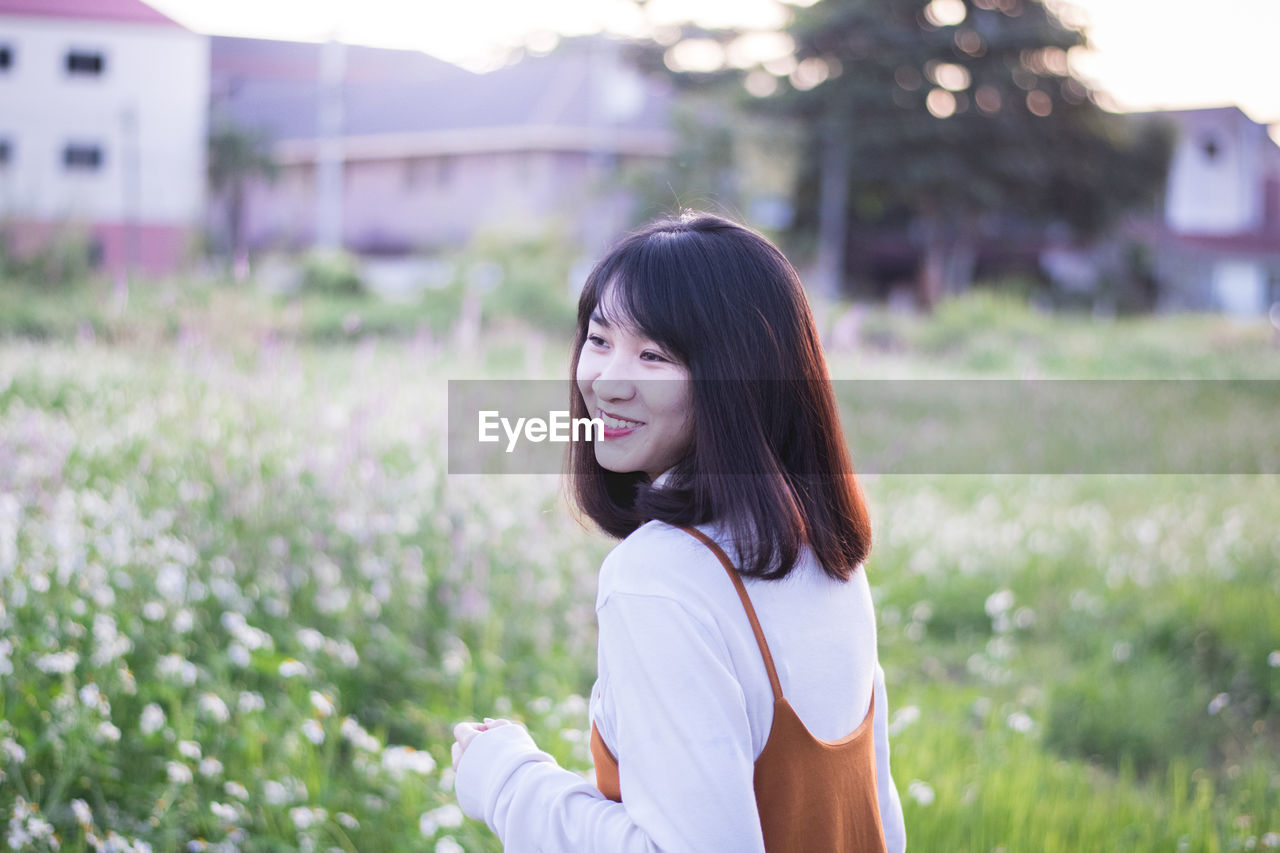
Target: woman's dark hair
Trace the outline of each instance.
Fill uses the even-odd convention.
[[[610,534],[621,539],[650,519],[683,526],[713,521],[724,525],[737,547],[741,573],[775,580],[787,576],[806,540],[828,574],[845,581],[866,558],[871,544],[870,519],[851,465],[816,328],[799,278],[787,259],[768,240],[745,227],[713,215],[687,214],[655,222],[623,238],[592,270],[581,293],[570,371],[573,380],[593,313],[611,324],[640,332],[686,365],[691,378],[693,437],[690,451],[655,488],[644,473],[614,473],[599,466],[590,442],[570,442],[566,461],[570,494],[580,510]],[[571,418],[591,417],[575,380],[571,382]]]

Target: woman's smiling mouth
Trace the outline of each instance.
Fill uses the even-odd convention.
[[[628,434],[644,424],[643,422],[624,419],[611,414],[602,409],[597,413],[604,425],[603,433],[606,438],[619,437]]]

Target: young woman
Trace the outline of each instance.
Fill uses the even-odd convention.
[[[877,656],[875,618],[863,564],[870,547],[870,521],[851,466],[813,319],[796,272],[763,236],[716,216],[688,215],[652,224],[622,240],[593,270],[581,294],[572,364],[571,415],[604,419],[603,441],[571,445],[568,462],[572,494],[581,510],[619,543],[602,565],[598,591],[598,677],[590,702],[596,784],[556,765],[521,727],[497,719],[455,728],[456,794],[465,813],[488,823],[510,851],[769,851],[773,853],[900,851],[906,846],[901,809],[890,771],[885,687]]]

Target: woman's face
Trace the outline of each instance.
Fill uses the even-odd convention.
[[[576,367],[576,380],[590,416],[604,420],[603,441],[592,442],[597,461],[604,469],[618,473],[645,472],[652,480],[679,461],[689,449],[692,439],[692,400],[689,370],[669,353],[638,331],[606,322],[597,310],[591,317],[586,339]]]

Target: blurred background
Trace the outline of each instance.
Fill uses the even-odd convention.
[[[594,575],[611,542],[574,523],[553,476],[446,475],[447,381],[564,377],[577,293],[595,258],[623,231],[688,207],[734,217],[775,239],[802,272],[836,379],[1280,379],[1280,98],[1273,40],[1280,8],[1269,0],[1193,3],[1005,0],[562,0],[544,3],[256,0],[0,0],[0,824],[16,850],[498,850],[496,840],[452,805],[448,731],[456,720],[498,714],[519,718],[566,767],[587,771],[585,700],[594,677]],[[877,538],[869,565],[890,692],[895,773],[914,850],[1280,850],[1280,495],[1273,475],[882,475],[864,476]],[[857,422],[930,417],[889,403]]]

